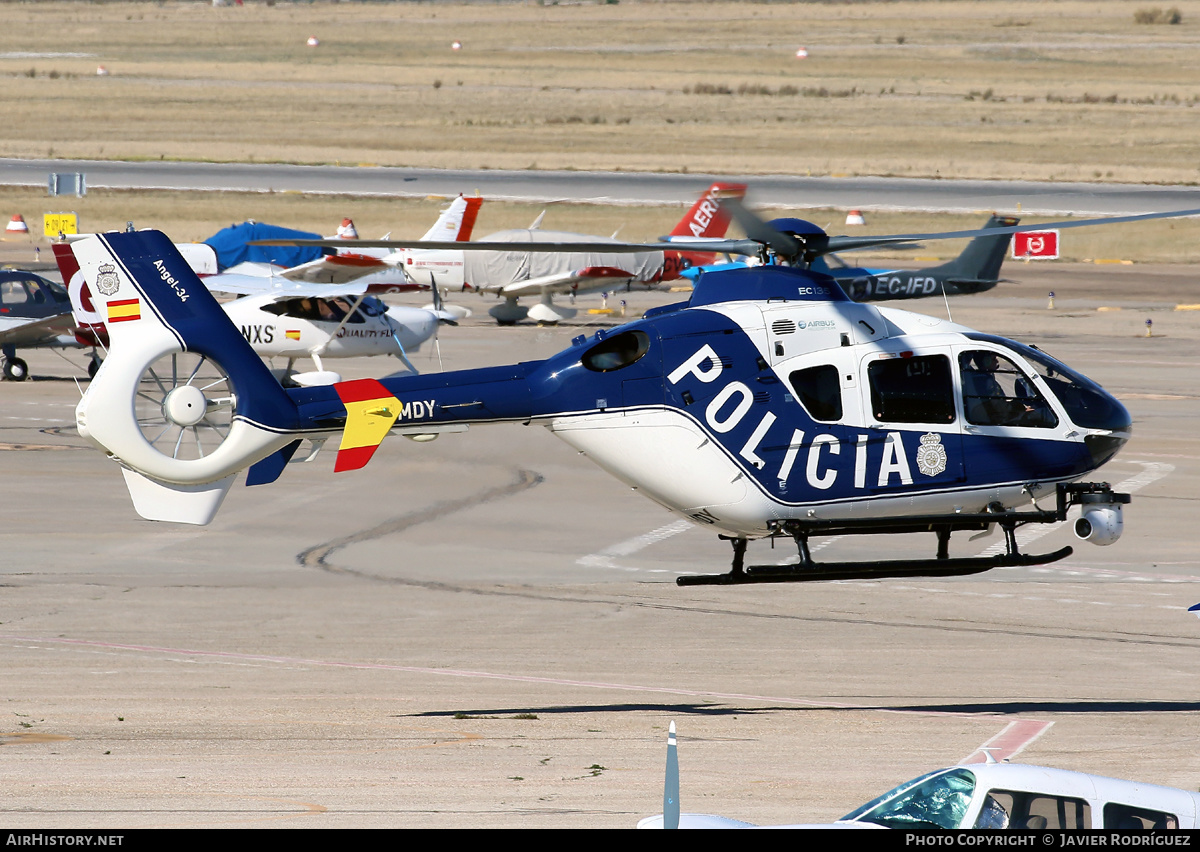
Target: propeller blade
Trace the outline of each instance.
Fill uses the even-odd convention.
[[[663,816],[664,822],[663,829],[678,829],[680,817],[679,786],[680,786],[675,723],[672,721],[669,728],[667,758],[664,785]]]

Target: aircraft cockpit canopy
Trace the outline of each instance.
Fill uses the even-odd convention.
[[[959,829],[974,795],[976,783],[974,774],[963,768],[934,771],[903,784],[867,803],[843,817],[840,821],[868,822],[896,829]]]
[[[1097,384],[1038,349],[1006,339],[978,333],[968,333],[967,338],[992,344],[1015,351],[1031,365],[1062,405],[1072,423],[1082,428],[1124,432],[1131,428],[1131,416],[1124,406]],[[1026,383],[1031,390],[1033,385]]]
[[[28,309],[36,306],[69,305],[69,297],[65,287],[29,273],[9,272],[4,274],[0,281],[0,312],[6,313],[16,309]]]
[[[352,300],[346,297],[326,298],[300,297],[277,302],[264,306],[262,310],[276,315],[317,322],[340,323],[351,310]],[[364,323],[368,317],[377,317],[386,313],[386,306],[375,297],[366,297],[348,321],[350,323]]]

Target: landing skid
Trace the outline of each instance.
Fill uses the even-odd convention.
[[[681,586],[827,581],[857,579],[963,576],[985,572],[994,568],[1047,564],[1071,556],[1073,548],[1068,546],[1047,554],[1023,554],[1019,552],[1015,532],[1017,527],[1031,523],[1055,523],[1065,521],[1067,510],[1085,495],[1099,495],[1099,500],[1115,503],[1129,503],[1129,494],[1114,494],[1107,483],[1078,483],[1057,485],[1057,505],[1055,510],[1009,511],[997,505],[994,511],[899,518],[861,519],[850,521],[795,519],[772,522],[772,536],[789,535],[797,544],[799,560],[791,565],[743,565],[748,539],[720,537],[731,542],[734,551],[731,570],[725,574],[680,576],[675,582]],[[912,533],[933,532],[937,537],[937,555],[931,559],[904,559],[833,563],[819,563],[813,560],[808,545],[808,537],[815,534],[827,536]],[[985,530],[992,524],[1000,526],[1004,533],[1007,552],[1001,556],[949,558],[949,543],[952,531]]]

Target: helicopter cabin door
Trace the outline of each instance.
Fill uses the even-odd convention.
[[[966,478],[955,386],[954,355],[949,346],[918,349],[885,349],[871,353],[862,359],[859,373],[865,432],[865,463],[858,466],[860,484],[870,493],[920,492],[961,484]]]

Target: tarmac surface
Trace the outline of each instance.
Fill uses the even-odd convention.
[[[1003,273],[1019,282],[950,302],[955,321],[1036,344],[1112,389],[1134,413],[1134,440],[1100,474],[1133,495],[1122,540],[1105,549],[1077,542],[1075,556],[1044,567],[995,570],[975,577],[725,588],[678,588],[678,574],[727,570],[729,546],[633,493],[539,427],[486,426],[420,446],[392,436],[363,472],[332,475],[333,451],[289,469],[274,486],[234,489],[210,528],[150,524],[135,517],[116,467],[77,436],[72,418],[86,353],[27,352],[33,380],[0,385],[0,467],[8,499],[0,528],[0,756],[5,771],[0,823],[10,827],[628,827],[660,810],[667,724],[679,725],[683,807],[761,823],[832,820],[908,777],[975,756],[989,742],[1024,761],[1197,790],[1200,624],[1186,609],[1200,600],[1197,509],[1200,498],[1200,312],[1174,309],[1200,300],[1192,268],[1007,264]],[[584,312],[599,300],[580,298],[581,317],[569,326],[496,328],[486,317],[487,300],[467,295],[476,317],[440,335],[446,369],[542,358],[567,345],[582,324],[613,321]],[[910,541],[836,540],[816,555],[827,560],[933,551],[932,536]],[[1067,526],[1038,529],[1026,551],[1050,551],[1074,541]],[[391,363],[367,359],[337,365],[347,379],[392,371]],[[629,313],[684,297],[677,294],[630,293]],[[976,555],[1000,541],[953,540],[952,555]],[[942,301],[897,304],[944,316]],[[790,556],[752,543],[751,560]],[[417,357],[422,370],[438,368],[430,346]]]

